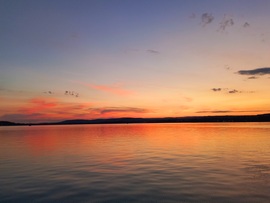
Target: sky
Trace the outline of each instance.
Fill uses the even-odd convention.
[[[270,0],[123,0],[0,0],[0,120],[16,122],[47,122],[71,119],[86,119],[128,117],[171,117],[217,115],[249,115],[270,113],[270,93]]]

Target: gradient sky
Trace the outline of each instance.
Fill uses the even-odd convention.
[[[23,122],[58,121],[68,119],[85,119],[123,117],[151,117],[256,114],[270,112],[270,5],[270,0],[130,0],[0,0],[0,120]]]

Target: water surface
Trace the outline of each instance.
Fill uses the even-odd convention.
[[[113,202],[266,202],[270,201],[270,123],[208,123],[206,124],[130,124],[108,125],[80,125],[58,126],[36,126],[0,127],[0,202],[7,202]]]

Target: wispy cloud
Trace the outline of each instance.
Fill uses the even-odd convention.
[[[225,15],[223,19],[220,23],[219,29],[217,30],[221,31],[225,31],[227,27],[230,27],[234,25],[234,20],[232,18],[228,17]]]
[[[0,116],[0,120],[7,120],[17,122],[39,122],[61,120],[77,117],[77,115],[83,115],[87,118],[89,115],[89,108],[94,104],[90,103],[78,103],[62,102],[55,98],[49,97],[37,97],[30,99],[20,106],[18,108],[10,110],[7,114]]]
[[[206,113],[217,114],[232,113],[255,113],[266,112],[270,112],[266,110],[250,110],[252,111],[244,110],[246,111],[238,110],[205,110],[203,111],[198,111],[195,113]]]
[[[29,100],[26,106],[21,107],[18,111],[18,112],[23,113],[27,113],[31,114],[34,113],[47,111],[57,106],[58,104],[57,100],[53,98],[49,98],[37,97]]]
[[[213,88],[211,89],[215,92],[222,91],[222,88]]]
[[[218,87],[220,88],[212,88],[211,90],[214,92],[224,92],[229,93],[229,92],[234,90],[235,89],[223,88]]]
[[[131,52],[135,53],[133,52],[141,53],[145,52],[151,54],[160,54],[160,51],[153,49],[145,49],[147,50],[143,49],[129,48],[131,49],[128,49],[124,52],[129,53],[127,52]]]
[[[238,74],[243,75],[260,75],[258,76],[270,74],[270,67],[262,67],[264,68],[260,68],[249,70],[240,70],[236,73]]]
[[[79,93],[74,91],[70,91],[66,90],[64,94],[67,95],[72,96],[79,97]]]
[[[231,94],[242,93],[255,93],[252,91],[243,91],[234,89],[226,88],[212,88],[211,90],[214,92],[223,92]]]
[[[211,23],[214,19],[213,15],[209,13],[203,13],[201,17],[201,22],[202,26],[206,26],[206,25]]]
[[[63,94],[67,96],[70,96],[79,97],[79,93],[75,91],[69,90],[65,90],[64,92],[63,90],[61,94]],[[45,91],[42,93],[49,95],[55,95],[53,94],[58,95],[61,93],[57,92],[59,93],[52,91]]]
[[[258,79],[258,77],[252,76],[250,77],[246,78],[248,79]]]
[[[160,52],[156,50],[150,49],[148,49],[147,52],[153,54],[159,54]]]
[[[244,28],[250,27],[250,24],[247,22],[246,21],[243,25]]]
[[[89,109],[91,113],[103,115],[103,114],[116,113],[141,113],[139,114],[144,113],[149,113],[150,111],[146,109],[142,108],[132,107],[104,107],[102,108],[91,108]]]
[[[50,91],[46,91],[42,93],[46,94],[54,94],[54,92]]]
[[[145,108],[135,107],[111,106],[113,107],[93,107],[94,103],[84,103],[64,102],[52,97],[35,97],[27,101],[19,107],[10,111],[3,115],[0,115],[0,120],[6,120],[16,122],[34,122],[32,123],[58,121],[70,119],[86,119],[103,118],[130,117],[134,117],[138,116],[143,117],[142,115],[153,113],[153,111]]]
[[[220,114],[225,113],[229,113],[233,111],[223,110],[215,110],[213,111],[198,111],[195,113],[216,113]]]
[[[239,91],[235,89],[231,90],[229,90],[228,93],[233,94],[238,93],[242,93],[242,91]]]
[[[129,90],[124,89],[121,84],[115,83],[117,84],[107,85],[98,85],[90,83],[89,85],[89,83],[75,82],[77,83],[90,88],[92,89],[101,91],[109,93],[120,96],[129,96],[133,94],[134,94],[134,92]]]

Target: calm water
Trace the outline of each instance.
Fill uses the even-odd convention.
[[[134,124],[112,125],[96,125],[0,127],[0,202],[113,202],[266,202],[270,202],[270,123],[230,123],[226,124]]]

